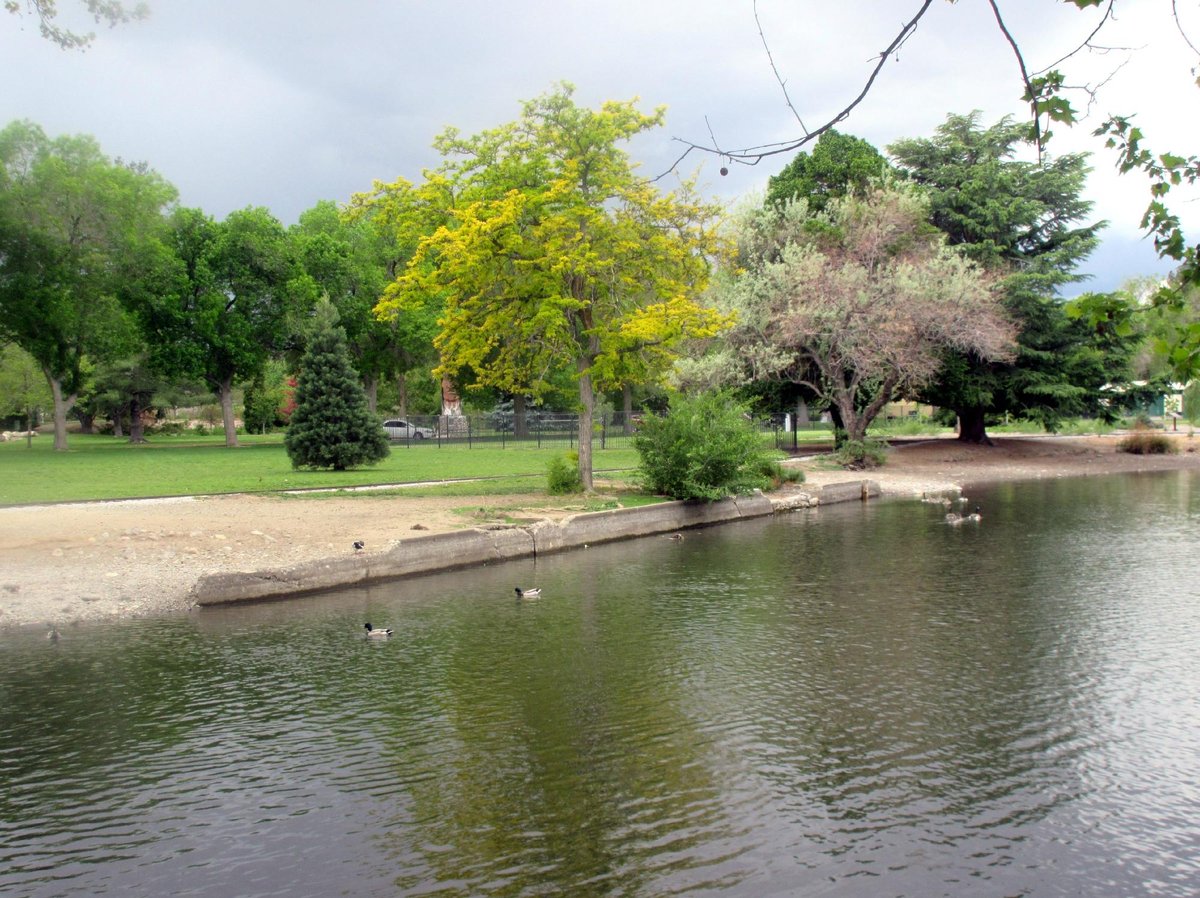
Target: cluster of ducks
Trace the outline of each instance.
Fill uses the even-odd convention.
[[[375,627],[369,622],[365,622],[364,627],[366,637],[370,639],[386,639],[392,636],[394,632],[392,628],[380,627]],[[542,590],[540,587],[528,588],[515,587],[514,590],[517,598],[524,598],[528,599],[540,597]]]
[[[981,508],[977,503],[971,513],[960,513],[953,511],[947,511],[944,519],[947,524],[956,525],[967,523],[976,523],[982,520]],[[940,505],[948,509],[954,505],[955,501],[945,497],[932,497],[926,496],[921,500],[927,503]],[[965,497],[959,496],[956,501],[964,506],[969,500]]]

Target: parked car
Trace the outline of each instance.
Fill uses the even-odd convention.
[[[513,400],[506,400],[497,404],[488,416],[490,425],[497,431],[505,433],[510,433],[514,431],[515,424],[514,405]],[[527,429],[534,430],[540,427],[550,414],[543,408],[539,406],[527,406],[525,412]]]
[[[403,419],[390,419],[383,422],[383,427],[389,438],[393,440],[404,440],[408,439],[419,440],[431,438],[435,435],[432,428],[416,426]]]

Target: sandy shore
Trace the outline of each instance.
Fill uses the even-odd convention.
[[[477,525],[493,518],[489,506],[521,507],[530,519],[576,513],[580,508],[547,507],[544,496],[473,499],[469,497],[435,498],[374,497],[368,492],[354,498],[230,496],[0,508],[0,629],[28,625],[64,627],[80,621],[188,611],[192,585],[204,574],[278,567],[351,553],[354,540],[365,541],[365,552],[384,551],[400,540]],[[995,447],[975,447],[944,439],[905,444],[890,451],[887,465],[867,472],[846,472],[813,459],[800,460],[809,484],[818,485],[867,478],[878,481],[885,495],[904,496],[961,488],[971,483],[1161,470],[1200,469],[1200,440],[1178,435],[1179,454],[1164,456],[1134,456],[1115,451],[1115,437],[999,439]]]

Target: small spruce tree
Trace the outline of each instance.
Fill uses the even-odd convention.
[[[300,363],[300,372],[295,394],[296,407],[291,417],[285,437],[285,446],[294,467],[345,469],[378,462],[390,453],[386,435],[368,406],[365,393],[351,362],[343,329],[339,325],[336,311],[328,300],[322,300],[317,306],[315,323],[307,349]]]

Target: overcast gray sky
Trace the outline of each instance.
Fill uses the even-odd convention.
[[[576,84],[580,103],[639,97],[644,107],[667,106],[667,125],[632,148],[647,174],[663,171],[683,149],[674,137],[706,143],[711,132],[725,148],[765,144],[799,135],[764,52],[750,0],[441,0],[150,0],[149,20],[99,32],[87,53],[63,51],[39,37],[35,21],[0,12],[0,116],[33,119],[51,134],[92,133],[108,155],[148,162],[179,188],[182,202],[221,218],[238,207],[265,205],[288,225],[321,198],[344,202],[377,179],[416,178],[438,162],[430,141],[447,124],[469,133],[516,119],[520,101],[544,93],[562,79]],[[1090,191],[1097,217],[1111,221],[1103,246],[1088,266],[1095,276],[1088,288],[1113,289],[1124,277],[1167,271],[1136,226],[1146,202],[1145,181],[1113,173],[1113,159],[1089,133],[1104,113],[1136,114],[1153,147],[1186,154],[1198,150],[1200,95],[1189,68],[1196,63],[1174,26],[1169,0],[1118,0],[1119,15],[1105,42],[1136,48],[1083,56],[1071,63],[1072,81],[1099,80],[1114,71],[1088,121],[1069,132],[1059,128],[1052,150],[1095,150]],[[936,0],[918,29],[841,130],[867,139],[882,149],[896,138],[928,136],[948,113],[981,109],[988,125],[1005,114],[1025,115],[1017,69],[986,0]],[[919,0],[758,0],[759,18],[797,110],[810,128],[821,124],[859,93],[879,53],[920,6]],[[1082,42],[1099,17],[1057,0],[1001,0],[1000,5],[1032,71],[1047,66]],[[719,176],[720,160],[694,153],[682,168],[699,171],[707,191],[730,201],[764,184],[790,157],[780,156]],[[1200,0],[1178,0],[1179,16],[1200,36]],[[1192,201],[1179,206],[1191,233],[1200,230],[1200,207]],[[66,0],[62,20],[89,28]]]

